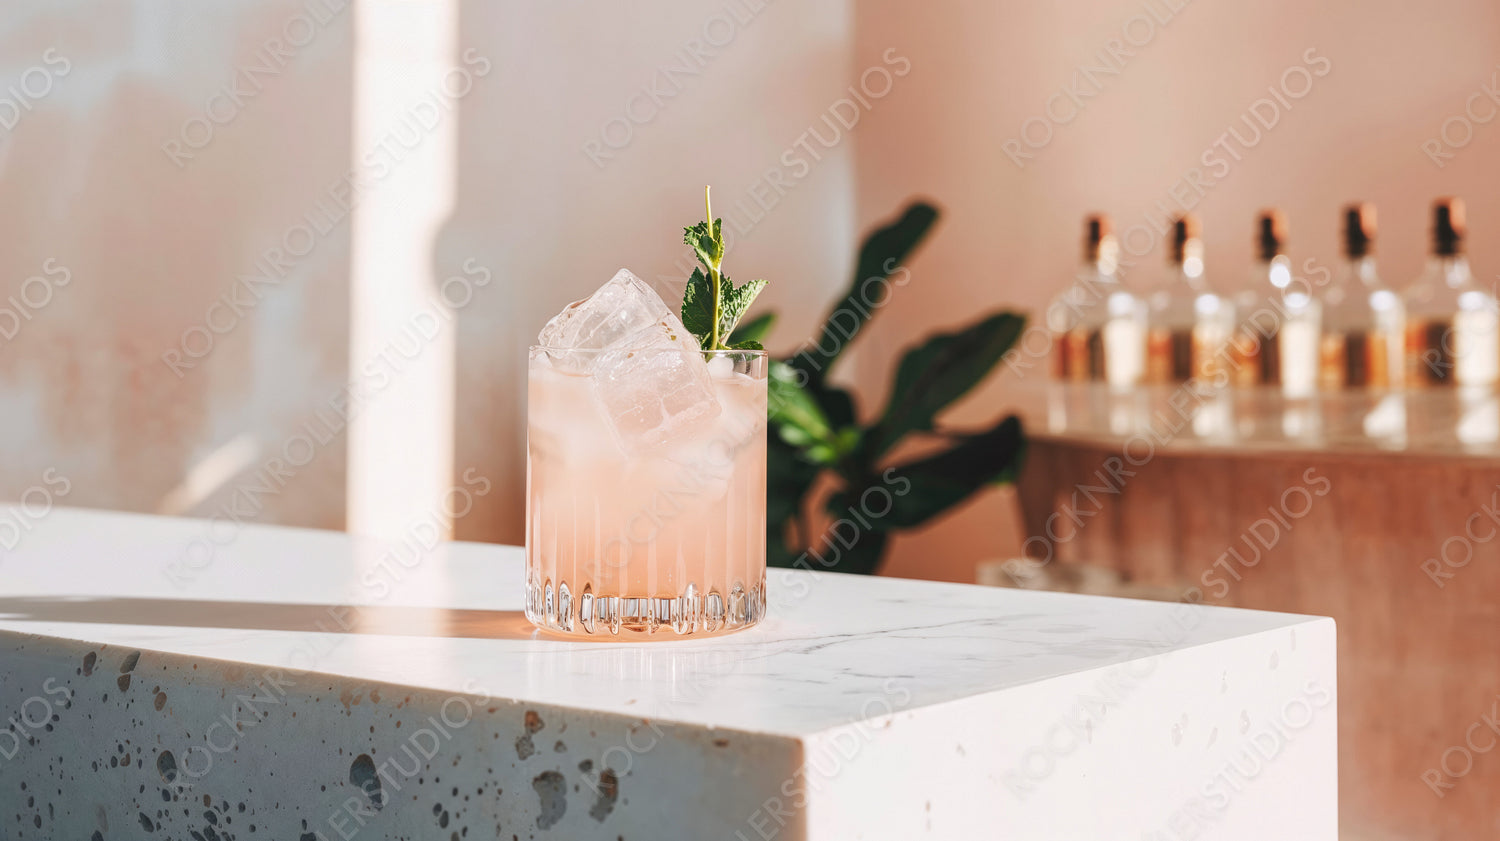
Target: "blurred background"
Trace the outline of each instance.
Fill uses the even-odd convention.
[[[249,522],[514,543],[523,541],[525,350],[550,315],[628,266],[671,300],[692,267],[678,229],[701,218],[701,185],[712,183],[738,275],[773,279],[757,307],[781,313],[767,347],[789,353],[809,341],[848,282],[860,236],[919,196],[942,209],[939,225],[908,265],[911,277],[849,351],[837,377],[867,406],[882,405],[900,352],[923,334],[998,308],[1036,312],[1074,278],[1084,213],[1111,212],[1125,247],[1147,243],[1130,283],[1147,287],[1161,261],[1160,220],[1188,210],[1202,215],[1208,276],[1236,286],[1252,261],[1255,212],[1273,204],[1287,211],[1292,259],[1337,263],[1341,206],[1356,199],[1379,206],[1381,273],[1399,290],[1422,269],[1434,196],[1466,197],[1475,275],[1488,288],[1500,274],[1500,7],[1488,0],[1228,4],[1203,0],[1074,0],[1066,3],[846,0],[600,3],[454,0],[12,0],[0,19],[0,440],[0,499],[20,500],[42,488],[60,504],[211,518],[222,530]],[[1500,758],[1470,749],[1474,778],[1439,790],[1421,776],[1444,760],[1452,784],[1462,759],[1445,753],[1500,693],[1495,637],[1451,627],[1480,665],[1361,730],[1373,742],[1405,720],[1410,741],[1344,757],[1390,771],[1345,796],[1349,838],[1500,837]],[[886,574],[975,582],[982,563],[1020,556],[1029,531],[1014,487],[997,486],[890,544]],[[1001,371],[954,410],[954,423],[984,422],[1016,403],[1017,373]],[[1249,605],[1335,614],[1356,606],[1331,568],[1323,601],[1293,603],[1272,593]],[[1482,470],[1447,498],[1456,523],[1490,496]],[[1457,612],[1495,628],[1493,591]],[[1372,624],[1401,622],[1392,584]],[[1409,586],[1431,588],[1413,556],[1400,561]],[[1455,488],[1451,464],[1428,474],[1433,487]],[[1426,701],[1452,707],[1412,724]],[[0,528],[5,541],[25,533],[22,522]],[[1352,481],[1382,482],[1378,465]],[[455,509],[453,488],[476,489]]]

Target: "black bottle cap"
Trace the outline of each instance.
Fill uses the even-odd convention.
[[[1257,228],[1257,249],[1261,260],[1268,262],[1285,252],[1287,224],[1285,214],[1279,209],[1270,209],[1261,212],[1258,217]]]
[[[1373,252],[1375,235],[1377,230],[1375,206],[1367,202],[1357,202],[1346,206],[1343,235],[1345,255],[1351,259],[1359,259]]]
[[[1460,198],[1446,197],[1435,201],[1433,207],[1434,216],[1433,237],[1433,254],[1440,256],[1451,256],[1463,253],[1463,242],[1466,231],[1464,204]]]
[[[1180,264],[1184,261],[1186,246],[1189,241],[1199,239],[1201,235],[1201,227],[1197,216],[1190,213],[1177,218],[1173,224],[1171,244],[1169,252],[1169,262],[1174,265]]]
[[[1090,263],[1096,262],[1100,255],[1100,247],[1105,238],[1112,233],[1112,225],[1110,217],[1106,214],[1098,213],[1086,216],[1085,225],[1085,235],[1083,252],[1085,262]]]

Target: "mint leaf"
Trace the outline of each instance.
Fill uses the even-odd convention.
[[[732,344],[730,348],[736,350],[752,350],[757,351],[764,350],[764,346],[760,342],[753,340],[745,340]]]
[[[727,276],[721,276],[719,283],[719,302],[718,335],[720,339],[718,347],[711,346],[714,323],[714,298],[710,281],[701,268],[696,267],[685,288],[681,315],[684,326],[698,338],[701,347],[705,350],[722,349],[726,347],[723,339],[730,337],[741,318],[759,293],[768,283],[764,280],[753,280],[736,287]]]
[[[725,250],[722,234],[722,219],[714,220],[711,229],[708,222],[701,222],[691,227],[684,228],[684,243],[693,249],[697,257],[706,269],[717,269],[721,265]]]
[[[765,287],[769,281],[762,279],[748,281],[736,288],[727,276],[722,276],[721,295],[720,335],[727,337],[731,335],[742,317],[758,295]]]
[[[686,329],[696,337],[702,350],[712,350],[710,339],[715,321],[714,314],[714,295],[708,279],[700,267],[694,270],[685,287],[681,312],[682,321]]]
[[[764,280],[752,280],[737,288],[722,271],[722,261],[726,249],[722,234],[722,220],[712,217],[709,189],[705,188],[705,221],[684,229],[684,241],[695,253],[703,267],[695,270],[685,286],[682,313],[683,325],[697,337],[701,348],[708,351],[730,349],[725,341],[732,341],[731,334],[758,294],[768,283]]]

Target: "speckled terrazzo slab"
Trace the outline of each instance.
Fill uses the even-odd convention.
[[[1156,837],[1334,839],[1336,811],[1334,630],[1331,621],[1292,615],[798,572],[772,572],[770,618],[756,629],[720,639],[628,645],[544,640],[521,620],[521,552],[513,548],[469,544],[373,543],[331,533],[60,509],[32,525],[0,564],[0,839],[612,839],[827,839]]]

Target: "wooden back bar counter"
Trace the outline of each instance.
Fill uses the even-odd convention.
[[[1347,839],[1467,839],[1500,837],[1500,660],[1500,398],[1492,393],[1355,394],[1296,401],[1261,392],[1195,393],[1187,388],[1111,394],[1099,386],[1051,386],[1024,391],[1019,410],[1026,422],[1031,446],[1018,484],[1030,560],[1007,565],[1008,582],[1033,587],[1082,578],[1114,581],[1122,594],[1332,616],[1338,625],[1341,836]]]

